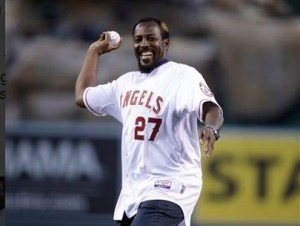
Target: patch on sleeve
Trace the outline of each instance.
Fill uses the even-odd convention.
[[[201,82],[199,83],[200,89],[206,96],[212,97],[213,95],[212,91],[207,86]]]
[[[169,189],[171,188],[172,182],[167,180],[156,180],[154,184],[154,187],[158,187],[162,188]]]

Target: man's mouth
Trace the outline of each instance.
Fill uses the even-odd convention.
[[[140,59],[143,60],[148,60],[153,57],[153,53],[150,51],[144,51],[146,52],[142,52],[140,55]]]

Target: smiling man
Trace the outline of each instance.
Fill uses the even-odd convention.
[[[107,32],[103,32],[98,40],[91,44],[88,50],[76,83],[75,92],[75,100],[77,105],[87,109],[96,115],[110,115],[122,123],[122,189],[115,209],[114,218],[117,226],[176,226],[181,225],[190,226],[192,213],[200,195],[202,187],[201,155],[199,141],[205,144],[203,154],[207,158],[213,153],[215,141],[219,138],[219,131],[223,123],[223,115],[222,110],[206,83],[202,75],[193,67],[166,59],[170,41],[168,27],[164,22],[154,18],[143,18],[135,24],[132,31],[134,50],[139,70],[125,73],[115,80],[106,84],[97,84],[97,67],[101,55],[120,48],[121,43],[114,46],[109,45],[109,36]],[[197,124],[199,120],[203,126],[198,130]]]
[[[134,27],[132,33],[134,41],[134,45],[135,55],[138,61],[138,65],[141,72],[149,72],[161,64],[167,61],[165,58],[168,50],[169,44],[169,34],[166,24],[159,21],[152,20],[148,20],[148,18],[145,18],[137,23]],[[146,23],[149,26],[145,26]]]

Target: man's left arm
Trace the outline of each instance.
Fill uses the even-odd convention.
[[[223,113],[220,107],[216,104],[212,102],[205,102],[203,105],[203,119],[204,125],[203,127],[199,129],[199,136],[200,142],[201,144],[205,144],[204,156],[206,157],[210,157],[214,150],[214,145],[216,141],[220,138],[220,130],[223,125],[224,120]]]

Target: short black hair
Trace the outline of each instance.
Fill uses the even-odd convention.
[[[155,22],[159,27],[161,31],[162,39],[169,39],[170,33],[169,35],[169,30],[167,25],[166,22],[160,20],[153,17],[145,17],[141,19],[133,26],[132,33],[133,36],[134,34],[134,32],[138,24],[146,22]]]

